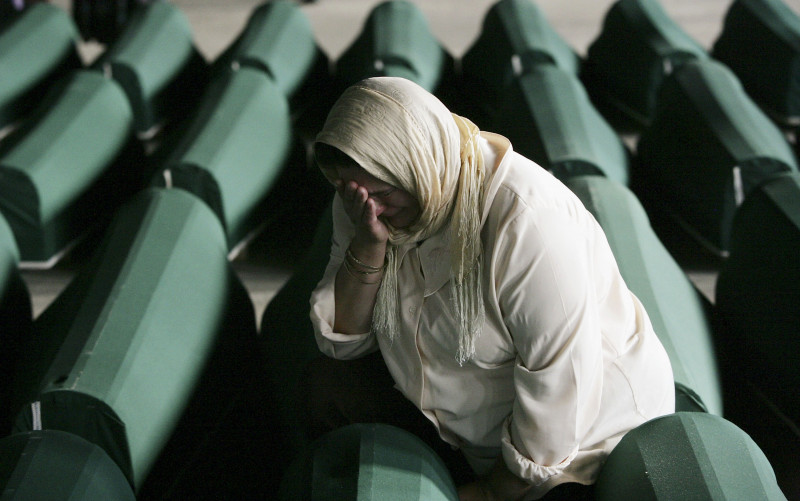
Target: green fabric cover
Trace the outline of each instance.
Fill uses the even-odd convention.
[[[720,63],[707,59],[686,63],[665,81],[661,89],[657,111],[651,124],[642,134],[637,147],[638,161],[633,173],[634,189],[648,207],[651,202],[678,218],[698,240],[723,256],[727,251],[731,222],[737,207],[755,186],[772,176],[782,172],[797,171],[797,164],[790,146],[783,135],[746,94],[734,74]]]
[[[772,467],[757,444],[737,426],[721,417],[703,413],[681,412],[653,419],[627,433],[606,460],[595,485],[595,496],[598,501],[616,501],[624,498],[639,501],[660,500],[786,500],[777,484]]]
[[[206,63],[193,44],[191,26],[187,18],[177,7],[166,1],[156,1],[145,4],[134,10],[124,30],[92,66],[96,70],[107,73],[123,87],[134,111],[136,131],[146,133],[166,118],[178,116],[192,107],[205,85]]]
[[[624,279],[629,288],[644,305],[655,331],[669,355],[676,383],[696,392],[707,410],[713,414],[722,415],[722,389],[717,366],[710,312],[701,295],[656,235],[643,208],[634,194],[626,187],[614,181],[598,176],[587,176],[570,179],[566,184],[577,195],[603,228]],[[687,393],[682,390],[680,403],[694,405],[690,398],[688,402],[684,401]]]
[[[734,71],[751,97],[772,115],[784,122],[800,123],[800,16],[780,0],[736,0],[730,6],[726,14],[722,31],[713,46],[712,55]]]
[[[579,56],[553,28],[540,9],[532,0],[500,0],[489,9],[484,18],[480,34],[461,59],[461,70],[463,78],[469,82],[469,91],[477,94],[476,98],[486,99],[485,92],[493,96],[492,100],[499,98],[517,77],[525,74],[540,64],[552,64],[577,76],[581,62]]]
[[[800,173],[779,176],[761,185],[752,192],[738,210],[734,220],[729,257],[721,268],[716,287],[716,311],[725,327],[720,334],[726,354],[730,359],[731,369],[747,379],[777,405],[780,409],[796,426],[800,425],[800,400],[797,395],[800,384],[800,239]]]
[[[202,198],[217,214],[226,228],[231,248],[264,217],[256,210],[275,184],[285,167],[293,144],[288,102],[278,86],[259,70],[243,66],[238,72],[232,70],[214,80],[203,97],[200,106],[162,171],[154,180],[157,185],[180,187]]]
[[[13,229],[23,261],[45,261],[89,226],[89,221],[99,218],[117,204],[122,194],[131,189],[130,182],[124,184],[119,180],[131,173],[117,164],[131,139],[133,115],[124,93],[116,83],[93,71],[76,71],[49,94],[29,120],[0,146],[0,171],[4,180],[0,185],[0,210]]]
[[[405,431],[388,425],[376,424],[353,424],[326,434],[311,445],[290,467],[281,485],[278,498],[284,500],[310,499],[317,500],[357,500],[361,501],[458,500],[456,489],[444,463],[425,443],[415,436]]]
[[[233,63],[257,68],[268,74],[287,97],[292,97],[320,63],[327,67],[327,58],[317,45],[311,23],[298,4],[287,0],[276,0],[263,3],[252,12],[244,29],[233,43],[219,58],[216,64],[222,64],[228,66]]]
[[[101,448],[75,435],[61,431],[46,430],[19,433],[0,440],[0,498],[4,501],[58,501],[62,500],[77,501],[134,501],[135,497],[130,485],[118,467]]]
[[[686,61],[708,58],[706,50],[687,34],[666,12],[657,0],[617,0],[607,12],[601,31],[596,39],[589,46],[583,68],[582,77],[590,94],[597,100],[610,103],[641,124],[648,123],[655,109],[658,90],[663,80],[675,69]]]
[[[10,432],[14,416],[10,403],[17,363],[21,355],[22,347],[31,334],[32,324],[32,311],[30,294],[18,268],[20,256],[11,229],[4,218],[0,215],[0,438]]]
[[[285,450],[281,457],[293,458],[310,443],[299,425],[301,417],[298,410],[297,393],[299,380],[306,364],[321,354],[316,342],[309,314],[311,293],[321,279],[329,260],[333,227],[330,203],[321,217],[310,248],[290,278],[269,303],[262,316],[260,327],[262,348],[270,380],[270,386],[276,398],[276,417],[279,433],[283,437]]]
[[[252,304],[229,266],[224,232],[218,219],[199,199],[184,191],[152,188],[141,193],[121,209],[92,260],[35,322],[36,334],[26,348],[16,396],[23,403],[14,430],[25,431],[33,429],[39,403],[41,428],[68,431],[99,445],[120,467],[133,486],[139,486],[171,436],[210,359],[221,332],[230,329],[255,335],[255,320]],[[202,445],[202,436],[192,438]]]
[[[553,172],[557,177],[563,180],[575,175],[602,174],[623,184],[628,184],[629,153],[619,136],[592,105],[581,83],[574,74],[552,65],[539,65],[508,86],[491,129],[506,136],[511,140],[515,150]]]
[[[365,78],[376,76],[390,76],[403,77],[413,81],[430,92],[435,92],[447,73],[452,71],[453,59],[440,44],[431,31],[428,23],[421,10],[412,2],[405,0],[388,0],[379,4],[371,11],[359,36],[344,52],[335,63],[335,74],[342,87],[355,83]]]
[[[26,10],[0,32],[0,114],[0,128],[26,114],[35,103],[40,100],[45,90],[58,78],[69,71],[81,66],[77,51],[78,31],[67,12],[56,6],[46,3],[37,3]]]

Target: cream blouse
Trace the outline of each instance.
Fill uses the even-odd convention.
[[[333,203],[334,227],[330,262],[311,299],[311,317],[320,349],[332,358],[352,359],[380,349],[398,389],[431,420],[444,440],[461,449],[477,473],[485,473],[501,453],[510,470],[534,486],[528,498],[536,499],[554,486],[568,481],[592,484],[606,456],[628,430],[650,419],[674,411],[674,382],[668,357],[654,332],[644,308],[624,283],[604,234],[593,217],[561,182],[535,163],[516,153],[504,137],[482,132],[481,147],[487,166],[496,165],[488,180],[481,234],[483,246],[486,322],[476,344],[476,356],[461,366],[456,361],[459,338],[453,321],[450,288],[445,286],[450,275],[448,234],[445,230],[418,244],[408,244],[399,249],[398,296],[401,309],[401,332],[394,341],[369,333],[351,335],[334,332],[334,280],[354,231],[337,195]]]

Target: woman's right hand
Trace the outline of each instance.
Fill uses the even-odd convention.
[[[348,216],[355,226],[356,233],[354,240],[357,244],[369,246],[377,245],[385,247],[389,237],[388,226],[378,218],[384,209],[380,204],[370,197],[366,188],[353,181],[344,182],[337,179],[336,189],[342,199],[344,208]]]

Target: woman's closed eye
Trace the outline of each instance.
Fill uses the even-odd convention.
[[[385,198],[392,194],[397,189],[393,187],[379,192],[375,192],[369,193],[369,196],[373,198]]]

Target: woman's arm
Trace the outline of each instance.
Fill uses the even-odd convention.
[[[345,211],[355,226],[355,233],[341,266],[336,276],[334,293],[335,301],[335,314],[334,331],[345,334],[361,334],[370,331],[375,302],[382,277],[388,237],[388,230],[383,222],[378,219],[378,207],[375,201],[370,199],[366,189],[352,181],[345,183],[338,181],[336,188],[342,200]]]

